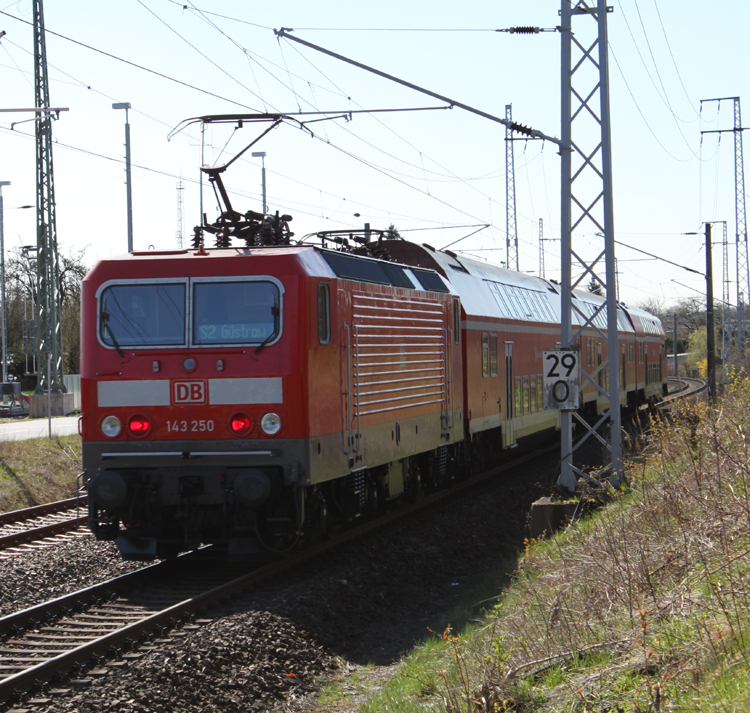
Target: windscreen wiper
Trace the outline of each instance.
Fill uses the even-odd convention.
[[[108,312],[104,311],[101,314],[104,327],[108,330],[110,338],[112,339],[113,344],[121,358],[124,358],[124,354],[118,343],[113,331],[109,326],[109,320],[110,316]]]
[[[274,329],[254,351],[254,355],[259,354],[262,349],[267,345],[278,332],[280,311],[278,306],[276,303],[276,296],[274,296],[274,304],[271,309],[271,312],[274,318]]]
[[[254,355],[257,355],[272,339],[276,333],[275,328],[254,351]]]

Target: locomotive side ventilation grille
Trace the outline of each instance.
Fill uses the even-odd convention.
[[[353,293],[353,318],[354,326],[352,358],[353,362],[355,411],[360,416],[446,403],[446,336],[444,308],[441,303],[424,298],[397,298],[375,294]]]

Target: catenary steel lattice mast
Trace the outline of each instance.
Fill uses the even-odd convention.
[[[48,389],[53,393],[64,393],[63,376],[59,292],[60,275],[56,231],[51,125],[53,118],[49,111],[37,113],[36,124],[36,199],[37,221],[37,274],[38,348],[37,355],[38,373],[36,394],[46,393]],[[35,56],[35,108],[50,108],[46,55],[46,48],[42,0],[34,0],[33,9]],[[46,367],[47,354],[51,355],[49,380]]]
[[[622,481],[621,424],[619,397],[619,359],[613,214],[608,70],[607,7],[605,0],[590,3],[580,0],[573,9],[570,0],[562,0],[561,17],[561,124],[562,128],[561,167],[561,348],[574,351],[584,330],[595,330],[608,345],[608,357],[590,373],[586,373],[585,364],[580,364],[584,384],[592,384],[599,395],[605,396],[609,407],[593,428],[574,411],[561,411],[561,472],[557,486],[571,491],[575,490],[578,476],[591,478],[573,465],[574,452],[592,436],[609,447],[611,454],[608,479],[614,486]],[[593,276],[606,289],[606,301],[591,314],[585,313],[575,303],[572,290]],[[603,249],[591,260],[584,259],[582,252],[573,250],[573,231],[603,234]],[[595,323],[595,318],[606,310],[607,334],[603,333]],[[573,424],[575,419],[583,429],[584,436],[573,445]],[[610,435],[608,444],[596,431],[609,421]],[[573,34],[572,23],[574,16],[577,20],[577,31]],[[599,265],[603,259],[605,269],[603,280]],[[574,331],[573,316],[581,326]],[[580,275],[573,275],[573,260]]]
[[[512,117],[512,105],[505,105],[506,133],[506,253],[506,268],[519,271],[518,243],[516,213],[515,180]]]
[[[744,171],[742,140],[742,128],[740,104],[740,97],[734,97],[734,133],[735,155],[735,193],[737,253],[738,261],[737,287],[738,297],[738,366],[740,370],[744,365],[743,355],[745,339],[744,330],[746,321],[745,316],[742,312],[743,292],[746,299],[750,299],[750,271],[748,265],[748,243],[746,217]]]
[[[750,294],[750,273],[748,257],[748,244],[745,199],[744,165],[743,156],[741,110],[739,97],[725,97],[701,100],[701,104],[711,102],[733,101],[734,129],[703,130],[701,134],[733,132],[734,136],[735,158],[734,164],[735,178],[736,245],[737,259],[737,306],[738,328],[737,334],[738,352],[738,368],[742,368],[744,347],[746,339],[745,333],[748,315],[744,313],[744,303]]]

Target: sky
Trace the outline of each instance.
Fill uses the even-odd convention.
[[[510,104],[514,121],[560,138],[560,35],[555,31],[529,35],[495,31],[524,25],[553,30],[559,23],[560,0],[499,1],[383,0],[377,3],[337,3],[177,0],[47,0],[44,5],[50,105],[66,109],[53,124],[58,249],[65,254],[82,251],[86,264],[126,252],[125,111],[112,109],[115,102],[130,102],[134,249],[176,249],[180,233],[186,245],[201,214],[199,125],[176,131],[187,118],[232,113],[364,112],[308,124],[306,132],[289,121],[262,138],[251,150],[265,152],[268,209],[292,215],[295,239],[316,231],[396,226],[403,237],[499,264],[506,260],[506,127],[275,35],[274,29],[292,28],[294,36],[494,116],[504,118]],[[750,7],[744,2],[700,3],[694,0],[611,0],[608,14],[614,218],[620,299],[634,305],[653,299],[665,306],[705,291],[704,221],[725,221],[731,245],[736,239],[733,133],[701,133],[734,127],[733,101],[701,102],[713,98],[749,97],[746,52]],[[553,141],[514,141],[516,215],[520,270],[538,275],[541,218],[547,278],[559,279],[560,157]],[[0,180],[12,183],[3,187],[5,250],[35,243],[35,197],[35,149],[32,113],[1,111],[0,116]],[[34,106],[32,2],[0,3],[0,110]],[[261,211],[261,160],[247,153],[223,173],[234,209]],[[226,163],[262,133],[259,124],[208,126],[203,160],[210,165]],[[589,223],[574,233],[574,248],[589,260],[601,243]],[[713,232],[715,295],[722,297],[722,223]],[[218,208],[210,187],[204,185],[202,209],[212,221]],[[736,302],[735,251],[730,246],[730,302]],[[584,26],[574,19],[574,32],[584,38]],[[657,260],[631,248],[669,260]]]

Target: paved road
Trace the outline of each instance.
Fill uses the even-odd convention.
[[[48,437],[49,433],[49,419],[34,419],[16,422],[8,422],[0,424],[0,441],[23,440],[35,438]],[[54,418],[51,420],[52,436],[58,436],[78,434],[78,416]]]

